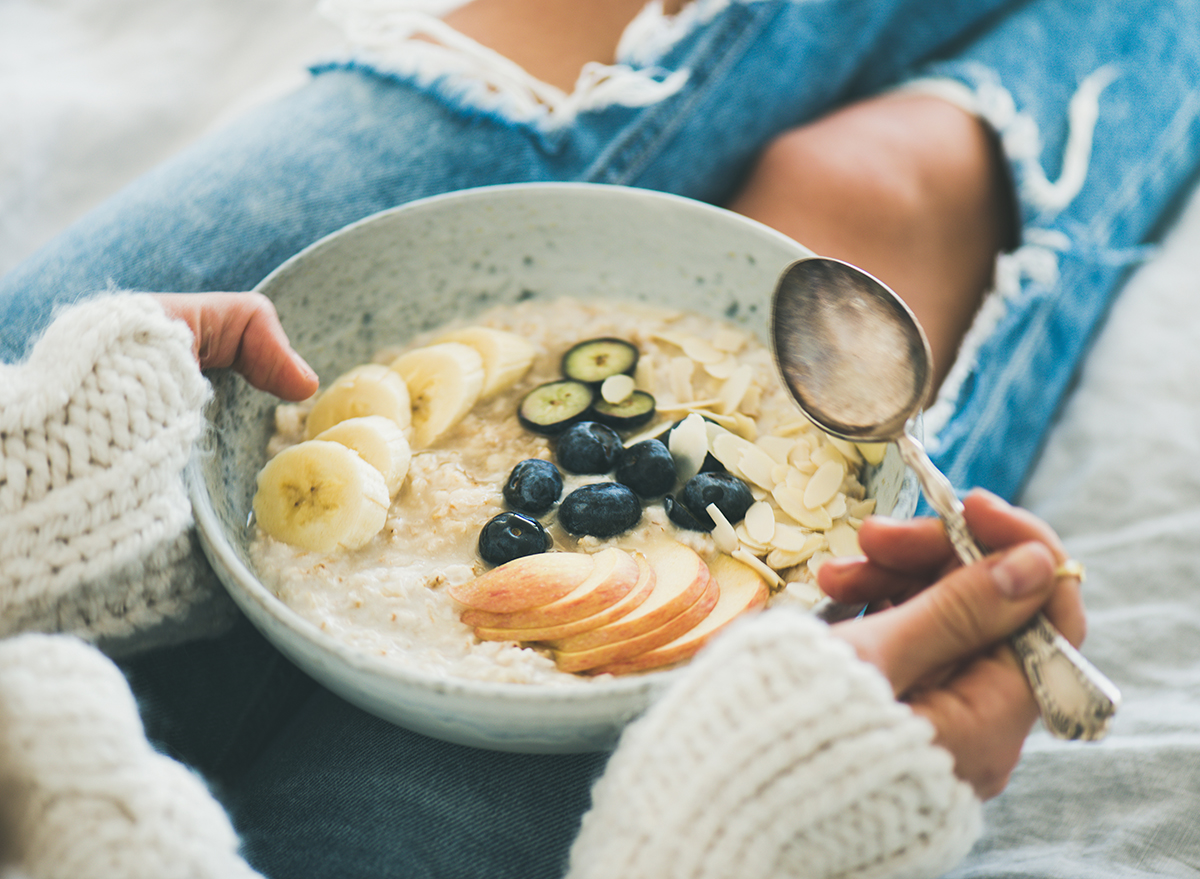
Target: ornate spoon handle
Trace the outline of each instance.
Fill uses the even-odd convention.
[[[1010,644],[1021,662],[1039,706],[1043,722],[1054,736],[1064,739],[1098,740],[1104,736],[1120,703],[1120,695],[1116,686],[1078,652],[1052,625],[1040,611],[1029,623],[1010,637]],[[903,460],[917,475],[930,503],[942,517],[949,537],[961,561],[969,565],[984,556],[970,531],[963,516],[963,506],[946,477],[933,465],[919,442],[909,434],[903,434],[896,441]]]

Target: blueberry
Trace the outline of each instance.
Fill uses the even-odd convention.
[[[604,482],[580,487],[563,499],[558,511],[558,518],[565,530],[574,535],[590,535],[602,538],[612,537],[629,530],[640,521],[642,510],[638,497],[627,487],[618,483]]]
[[[730,523],[735,523],[743,519],[747,511],[754,501],[750,488],[740,479],[727,472],[703,472],[690,479],[678,496],[678,501],[709,531],[715,526],[706,509],[713,502]]]
[[[674,461],[666,445],[658,439],[649,439],[637,443],[623,450],[617,460],[615,476],[618,482],[628,486],[642,498],[651,498],[660,496],[674,488],[676,481]]]
[[[579,474],[602,474],[610,472],[622,448],[622,441],[618,433],[610,427],[594,421],[584,421],[571,426],[557,439],[556,454],[559,465],[567,471]]]
[[[663,505],[669,519],[677,526],[685,530],[702,531],[710,531],[712,527],[707,527],[696,519],[683,504],[670,495],[663,497]]]
[[[547,551],[551,546],[552,540],[539,522],[527,516],[513,512],[503,512],[489,520],[481,530],[478,545],[481,557],[490,564],[499,565],[517,558]]]
[[[503,494],[509,506],[515,510],[536,516],[546,512],[559,500],[563,487],[563,480],[558,468],[550,462],[542,459],[528,459],[520,462],[513,468],[503,489]]]

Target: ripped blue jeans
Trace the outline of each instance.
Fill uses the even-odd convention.
[[[1200,153],[1200,14],[1189,0],[885,0],[696,0],[675,20],[648,11],[627,31],[616,65],[588,66],[575,93],[566,96],[498,63],[429,19],[340,8],[364,50],[320,66],[308,86],[205,140],[120,193],[0,281],[0,358],[17,359],[59,305],[110,287],[164,291],[243,290],[312,241],[366,215],[416,198],[475,185],[542,180],[574,180],[648,187],[718,203],[730,197],[769,138],[854,99],[894,87],[920,88],[952,99],[986,119],[999,133],[1019,202],[1021,246],[998,263],[996,290],[986,301],[925,428],[932,455],[960,488],[981,484],[1009,497],[1018,492],[1097,327],[1124,279],[1189,189]],[[558,877],[603,755],[540,757],[492,754],[433,741],[370,718],[307,681],[244,625],[224,639],[158,651],[125,664],[151,734],[169,750],[208,774],[234,816],[251,862],[270,877],[446,876]],[[404,39],[423,31],[434,43]]]

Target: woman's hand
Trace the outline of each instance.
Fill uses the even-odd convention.
[[[939,519],[867,519],[859,534],[864,557],[831,560],[820,568],[820,587],[839,601],[871,604],[884,610],[833,626],[833,632],[852,644],[861,658],[879,668],[890,682],[897,697],[934,724],[938,742],[954,755],[957,774],[972,785],[983,799],[1003,791],[1038,711],[1024,674],[1004,640],[1041,608],[1073,645],[1079,646],[1086,631],[1078,578],[1054,574],[1067,555],[1052,529],[1036,517],[986,492],[974,491],[965,500],[965,514],[975,536],[994,553],[968,568],[959,565]]]
[[[193,294],[153,294],[168,316],[184,321],[190,328],[194,337],[193,351],[202,369],[232,367],[253,386],[287,400],[303,400],[315,393],[318,386],[317,375],[292,348],[270,300],[258,293],[197,293]]]

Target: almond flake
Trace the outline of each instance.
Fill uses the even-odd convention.
[[[786,482],[789,473],[793,472],[793,469],[785,464],[778,464],[773,468],[771,476],[773,484],[778,484]]]
[[[710,434],[709,447],[714,455],[726,469],[738,476],[742,475],[739,466],[742,448],[752,444],[727,430],[722,429],[715,435]]]
[[[756,444],[770,455],[777,463],[784,464],[788,463],[789,454],[796,444],[795,440],[785,437],[768,435],[757,439]]]
[[[744,521],[735,527],[735,533],[738,538],[741,545],[749,551],[759,555],[764,555],[768,553],[770,549],[768,545],[757,543],[749,533]]]
[[[810,537],[814,536],[812,532],[803,530],[795,526],[777,522],[770,543],[772,547],[786,551],[798,551],[805,547],[806,543]]]
[[[758,417],[761,413],[761,405],[763,390],[757,383],[752,382],[749,387],[740,404],[739,408],[741,412],[749,416]]]
[[[640,357],[634,371],[635,385],[653,395],[657,396],[657,384],[655,378],[655,373],[653,359],[649,357]]]
[[[754,372],[749,365],[741,364],[723,384],[718,394],[723,404],[717,410],[723,413],[730,414],[736,411],[748,389]]]
[[[771,551],[766,557],[765,561],[771,567],[777,570],[785,570],[804,563],[812,556],[813,552],[793,551],[785,551],[776,549]]]
[[[796,437],[801,435],[807,433],[812,426],[806,419],[800,419],[784,422],[777,426],[773,431],[774,435],[785,437]]]
[[[848,514],[852,517],[861,519],[874,514],[876,503],[876,498],[869,498],[867,499],[848,501],[847,506]]]
[[[685,355],[700,364],[716,363],[727,358],[727,353],[719,350],[703,339],[699,337],[692,336],[685,339],[682,348]]]
[[[675,357],[670,360],[670,385],[672,393],[679,402],[686,402],[692,400],[694,396],[691,380],[695,364],[690,358],[682,357]]]
[[[740,451],[738,459],[738,469],[747,479],[765,489],[770,490],[776,485],[772,478],[772,472],[775,466],[774,460],[758,446],[746,441]]]
[[[601,385],[601,397],[610,404],[618,404],[628,399],[635,389],[635,381],[633,377],[625,374],[608,376]]]
[[[738,367],[739,363],[735,357],[727,356],[721,360],[711,363],[707,363],[703,364],[705,371],[713,378],[721,381],[728,379]]]
[[[711,535],[718,550],[727,554],[731,554],[738,549],[740,545],[734,528],[715,503],[709,503],[705,509],[714,522],[714,526]]]
[[[818,586],[810,581],[791,581],[786,584],[785,589],[788,597],[809,608],[814,607],[824,596]]]
[[[827,436],[826,440],[838,450],[844,457],[848,463],[858,464],[862,463],[862,457],[854,443],[834,436]]]
[[[847,512],[847,508],[846,497],[844,493],[839,492],[829,502],[824,505],[824,508],[832,520],[840,519],[845,516]]]
[[[826,534],[830,551],[835,557],[855,556],[863,554],[859,545],[856,531],[846,523],[837,523]]]
[[[818,573],[820,566],[832,556],[830,553],[822,551],[816,553],[808,560],[807,565],[810,572],[815,578]]]
[[[708,452],[708,438],[703,417],[694,413],[689,415],[669,433],[668,446],[673,458],[678,479],[681,483],[685,483],[698,473]]]
[[[787,477],[782,481],[790,487],[803,492],[806,488],[811,475],[797,468],[789,467]],[[815,472],[815,468],[811,469]]]
[[[770,504],[764,501],[760,501],[751,505],[745,514],[744,521],[748,534],[757,542],[761,544],[768,544],[772,542],[776,528],[774,512]]]
[[[739,549],[729,554],[734,558],[752,568],[773,588],[780,588],[784,582],[780,576],[772,569],[755,556],[743,549]]]
[[[732,416],[735,423],[734,432],[740,436],[752,442],[758,439],[758,427],[753,418],[741,412],[734,412]]]
[[[729,328],[721,328],[714,335],[712,341],[713,347],[725,352],[732,354],[736,354],[744,346],[746,339],[745,333]]]
[[[846,462],[845,457],[831,444],[824,442],[819,448],[815,449],[809,459],[819,467],[829,461],[835,461],[846,467]]]
[[[846,466],[836,461],[830,460],[820,465],[807,484],[803,498],[805,506],[812,509],[825,505],[836,495],[846,475]]]
[[[690,338],[688,334],[675,331],[662,331],[653,335],[653,338],[663,341],[678,348],[683,349],[687,339]]]
[[[786,485],[775,486],[773,495],[781,510],[793,519],[800,525],[811,530],[825,530],[832,526],[832,519],[822,506],[812,510],[803,503],[803,492]]]

